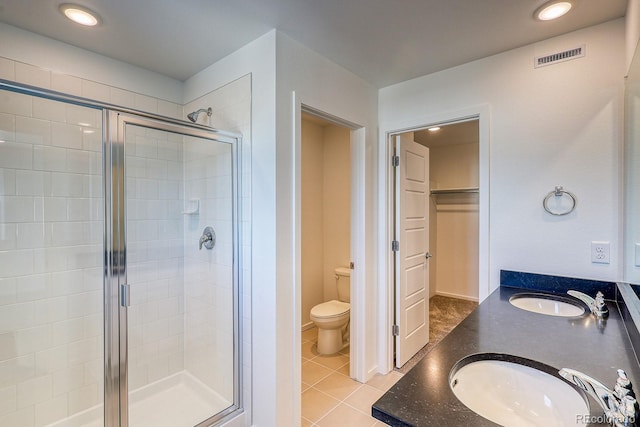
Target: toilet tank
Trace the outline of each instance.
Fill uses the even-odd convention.
[[[350,278],[351,270],[347,267],[339,267],[334,270],[338,295],[338,299],[343,302],[350,302]]]

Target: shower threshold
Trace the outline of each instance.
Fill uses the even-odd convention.
[[[130,394],[129,415],[129,427],[191,427],[218,413],[231,406],[233,404],[185,371],[178,373],[135,390]],[[82,412],[48,425],[47,427],[103,427],[103,405],[97,405]]]

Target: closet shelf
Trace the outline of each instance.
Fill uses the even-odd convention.
[[[466,188],[459,188],[437,189],[432,189],[430,193],[433,195],[456,194],[479,194],[479,187],[468,187]]]

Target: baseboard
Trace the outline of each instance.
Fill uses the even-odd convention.
[[[302,325],[301,330],[302,332],[310,329],[314,327],[315,327],[315,325],[313,321],[310,322]]]
[[[452,293],[437,291],[436,291],[435,295],[438,295],[451,298],[461,299],[476,302],[480,300],[476,297],[471,297],[469,296]]]

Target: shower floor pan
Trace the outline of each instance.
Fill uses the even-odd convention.
[[[129,409],[129,426],[134,427],[190,427],[199,423],[232,405],[217,393],[207,387],[185,371],[145,386],[131,393]],[[46,427],[103,427],[102,413],[104,408],[100,405],[49,425]]]

